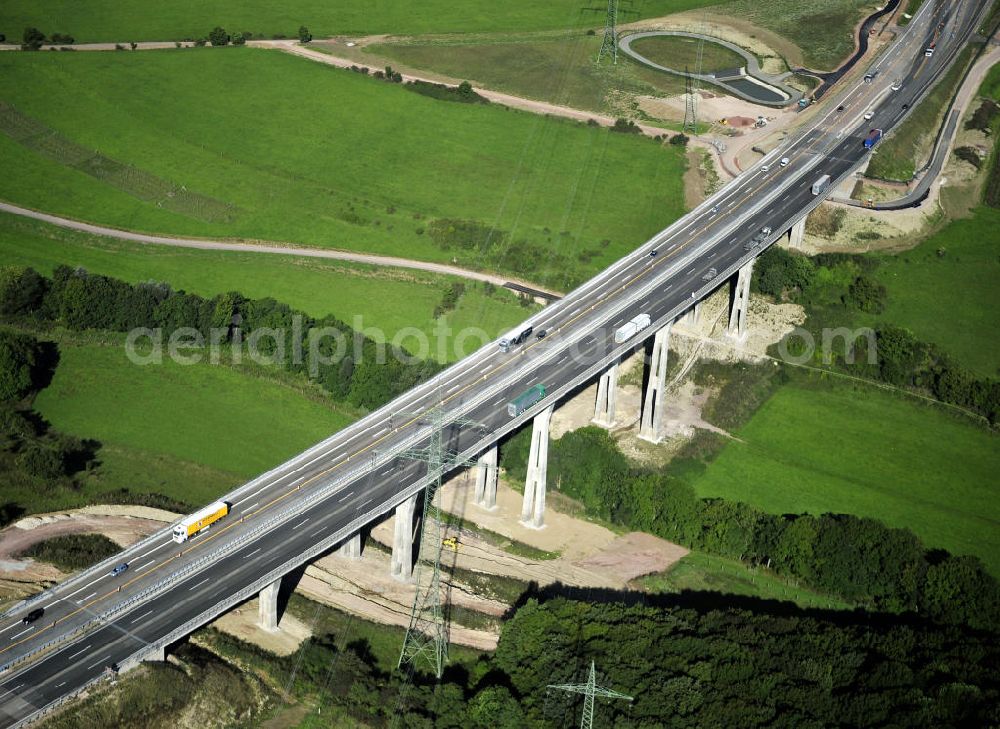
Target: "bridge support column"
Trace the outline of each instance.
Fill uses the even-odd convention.
[[[638,437],[653,443],[659,443],[662,439],[662,414],[664,406],[664,392],[666,384],[666,374],[668,358],[669,340],[672,323],[668,323],[655,333],[645,393],[641,408],[640,427]]]
[[[752,271],[754,260],[751,260],[739,269],[733,291],[728,330],[728,336],[740,341],[746,338],[747,330],[747,315]]]
[[[391,576],[401,581],[408,581],[412,575],[413,567],[413,549],[415,530],[414,518],[416,511],[418,497],[423,492],[418,492],[397,506],[395,512],[394,538],[390,563],[390,572]]]
[[[599,380],[593,422],[596,424],[610,429],[615,425],[616,403],[620,362],[615,361],[608,370],[601,375]]]
[[[549,437],[549,427],[553,409],[551,405],[534,417],[530,450],[522,509],[521,522],[526,526],[541,529],[544,525],[547,467],[547,457]]]
[[[788,232],[788,247],[791,249],[800,249],[804,238],[806,217],[804,217],[797,221]]]
[[[359,531],[341,543],[337,553],[342,558],[354,560],[360,560],[362,547],[361,538],[361,534]]]
[[[686,326],[692,327],[697,325],[699,323],[701,316],[701,310],[702,304],[699,300],[694,306],[685,313],[681,321]]]
[[[281,583],[281,578],[263,588],[259,596],[259,623],[261,628],[273,632],[278,632],[278,599]]]
[[[496,501],[498,478],[498,449],[496,443],[478,458],[476,477],[476,487],[474,497],[474,503],[484,509],[491,510],[496,509]]]

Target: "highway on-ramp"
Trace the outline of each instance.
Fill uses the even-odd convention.
[[[595,375],[642,342],[614,343],[613,331],[638,313],[648,313],[656,326],[672,320],[725,281],[737,269],[761,251],[747,243],[764,225],[773,229],[769,243],[822,200],[809,189],[821,175],[843,180],[865,159],[862,141],[872,125],[888,130],[895,126],[941,73],[975,29],[986,0],[951,4],[927,0],[906,31],[883,56],[877,82],[845,88],[807,129],[768,156],[769,169],[754,168],[635,251],[528,321],[548,335],[503,353],[493,343],[317,445],[224,497],[233,506],[230,516],[183,546],[172,542],[167,528],[115,557],[10,610],[0,620],[0,726],[16,725],[101,677],[109,664],[125,665],[206,622],[273,579],[321,553],[416,492],[428,482],[427,464],[400,457],[402,448],[427,446],[432,426],[426,414],[431,408],[478,424],[446,427],[447,449],[471,457]],[[547,386],[547,398],[518,418],[508,417],[506,403],[538,382]],[[928,59],[922,50],[939,22],[955,34]],[[40,606],[46,610],[43,618],[25,627],[21,617]],[[118,577],[108,574],[116,562],[128,562],[130,568]],[[888,85],[897,78],[904,80],[901,90],[892,93]],[[862,116],[874,106],[876,118],[867,122]],[[710,281],[705,278],[712,267],[718,272]]]

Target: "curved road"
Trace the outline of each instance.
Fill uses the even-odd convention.
[[[531,284],[495,275],[473,271],[456,266],[381,255],[356,253],[339,250],[314,248],[274,243],[239,243],[214,240],[183,238],[139,233],[84,222],[41,212],[0,201],[0,211],[37,220],[68,229],[138,243],[173,247],[230,252],[247,252],[308,257],[337,260],[380,266],[407,268],[486,282],[551,299],[560,296],[555,292],[539,288]]]

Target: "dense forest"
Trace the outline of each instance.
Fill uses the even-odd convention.
[[[311,638],[297,655],[280,658],[216,631],[210,638],[216,650],[243,666],[251,666],[287,689],[289,675],[295,675],[294,692],[299,699],[322,703],[323,715],[343,713],[369,727],[394,726],[416,729],[508,729],[579,726],[582,696],[546,688],[552,684],[585,683],[591,660],[597,665],[597,684],[634,697],[634,701],[597,701],[595,727],[808,727],[833,726],[965,727],[994,725],[1000,720],[997,634],[891,616],[873,616],[858,612],[806,612],[789,605],[700,592],[652,598],[647,594],[553,587],[526,597],[503,626],[497,650],[470,663],[448,666],[440,683],[421,671],[408,677],[380,665],[366,640],[347,640],[333,633]]]

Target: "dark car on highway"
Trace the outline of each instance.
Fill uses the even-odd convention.
[[[44,608],[38,608],[31,611],[23,617],[22,622],[23,625],[27,625],[32,623],[36,621],[42,617],[44,613]]]

